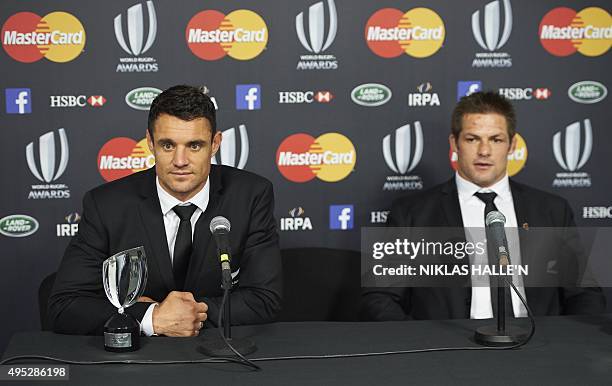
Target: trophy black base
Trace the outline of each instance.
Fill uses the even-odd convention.
[[[506,325],[506,328],[502,331],[498,330],[497,325],[488,325],[477,329],[474,336],[476,342],[481,345],[488,346],[498,347],[511,346],[519,343],[525,340],[528,335],[527,331],[519,327],[511,325]]]
[[[140,347],[140,325],[131,315],[124,313],[120,314],[116,314],[107,321],[104,327],[104,347],[106,351],[115,352],[130,352],[138,350]]]
[[[205,339],[200,347],[201,352],[208,356],[215,357],[234,357],[235,353],[227,346],[223,339],[219,338],[213,338],[211,339]],[[257,349],[256,345],[249,339],[237,339],[229,338],[228,341],[236,351],[243,355],[247,355],[256,351]]]

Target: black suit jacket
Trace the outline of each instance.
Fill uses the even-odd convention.
[[[252,173],[224,166],[211,165],[210,177],[210,193],[208,206],[196,223],[193,240],[193,249],[184,288],[177,288],[173,276],[161,209],[156,189],[154,168],[98,187],[86,193],[83,200],[83,213],[78,233],[71,241],[65,252],[49,301],[49,315],[54,331],[62,333],[83,334],[102,334],[105,321],[117,311],[106,298],[102,284],[102,262],[108,257],[123,250],[143,245],[147,256],[148,278],[144,295],[161,302],[173,290],[192,292],[196,300],[206,302],[209,308],[207,325],[217,323],[222,292],[220,267],[216,251],[216,244],[209,230],[210,219],[219,215],[225,216],[231,223],[230,239],[232,254],[232,272],[238,271],[237,282],[231,295],[231,324],[253,324],[273,321],[280,308],[282,286],[280,253],[275,221],[273,215],[274,201],[272,184],[267,180]],[[141,321],[149,303],[136,303],[126,311]]]
[[[362,318],[369,320],[437,319],[469,318],[471,305],[471,288],[418,288],[364,288],[362,299]],[[452,179],[431,189],[412,196],[401,198],[394,202],[388,221],[388,227],[462,227],[463,223],[455,179]],[[538,255],[538,251],[526,251],[524,246],[538,244],[529,239],[529,231],[521,228],[525,223],[530,227],[575,227],[573,213],[566,200],[558,196],[511,181],[510,184],[518,226],[522,260]],[[535,315],[586,314],[603,312],[605,305],[605,298],[600,288],[553,287],[525,287],[528,304]],[[551,247],[540,243],[541,248]]]

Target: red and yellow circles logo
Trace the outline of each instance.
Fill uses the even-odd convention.
[[[596,7],[590,7],[577,12],[570,8],[558,7],[548,12],[543,18],[539,27],[539,35],[542,46],[551,54],[560,57],[572,55],[577,51],[586,56],[599,56],[605,54],[610,48],[612,44],[612,18],[606,10]]]
[[[152,167],[156,164],[154,156],[149,149],[145,138],[138,142],[130,138],[124,137],[117,137],[108,141],[100,150],[98,156],[98,168],[101,175],[105,181],[112,181],[132,174]]]
[[[220,59],[227,55],[238,60],[249,60],[255,58],[265,49],[268,38],[268,31],[265,21],[257,14],[249,10],[237,10],[230,13],[226,16],[221,12],[213,10],[205,10],[192,17],[187,26],[185,34],[188,45],[193,54],[202,59],[211,61]]]
[[[302,183],[309,181],[316,177],[323,181],[330,182],[337,182],[348,176],[354,168],[356,161],[356,151],[351,141],[344,135],[337,133],[327,133],[315,138],[307,134],[299,133],[290,136],[283,140],[276,153],[276,163],[281,174],[290,181]]]
[[[384,58],[393,58],[405,53],[413,57],[420,58],[428,57],[436,53],[442,46],[445,36],[445,26],[439,15],[431,9],[425,8],[415,8],[405,13],[393,8],[387,8],[376,11],[369,19],[365,28],[365,38],[368,46],[375,54]]]
[[[522,170],[525,165],[527,160],[528,154],[527,146],[525,141],[518,133],[515,134],[517,141],[516,146],[514,152],[508,155],[507,172],[509,176],[513,176],[517,174]],[[451,166],[455,172],[458,168],[458,155],[450,149],[449,151],[449,155]]]
[[[31,12],[18,12],[7,19],[2,28],[1,34],[3,47],[7,54],[17,61],[27,63],[35,62],[44,57],[52,61],[61,63],[71,61],[80,55],[85,45],[86,37],[84,27],[78,19],[69,13],[59,11],[50,13],[43,17]]]

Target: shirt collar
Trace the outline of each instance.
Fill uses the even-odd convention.
[[[459,198],[462,202],[469,199],[477,192],[494,192],[503,200],[512,199],[509,182],[509,178],[507,174],[499,181],[487,188],[483,188],[464,178],[456,171],[455,177]]]
[[[173,209],[176,205],[184,205],[190,203],[196,205],[200,210],[204,211],[208,204],[210,188],[210,178],[208,178],[203,188],[194,196],[186,202],[181,201],[171,195],[163,189],[159,182],[159,179],[156,175],[156,184],[157,192],[162,212],[164,216]]]

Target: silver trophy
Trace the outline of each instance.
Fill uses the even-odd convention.
[[[133,305],[144,291],[147,279],[147,266],[145,248],[141,246],[120,252],[110,257],[103,262],[103,285],[108,299],[118,310],[117,314],[113,315],[106,323],[104,327],[105,350],[116,352],[125,352],[138,350],[140,346],[140,324],[135,318],[125,312],[125,309]]]

